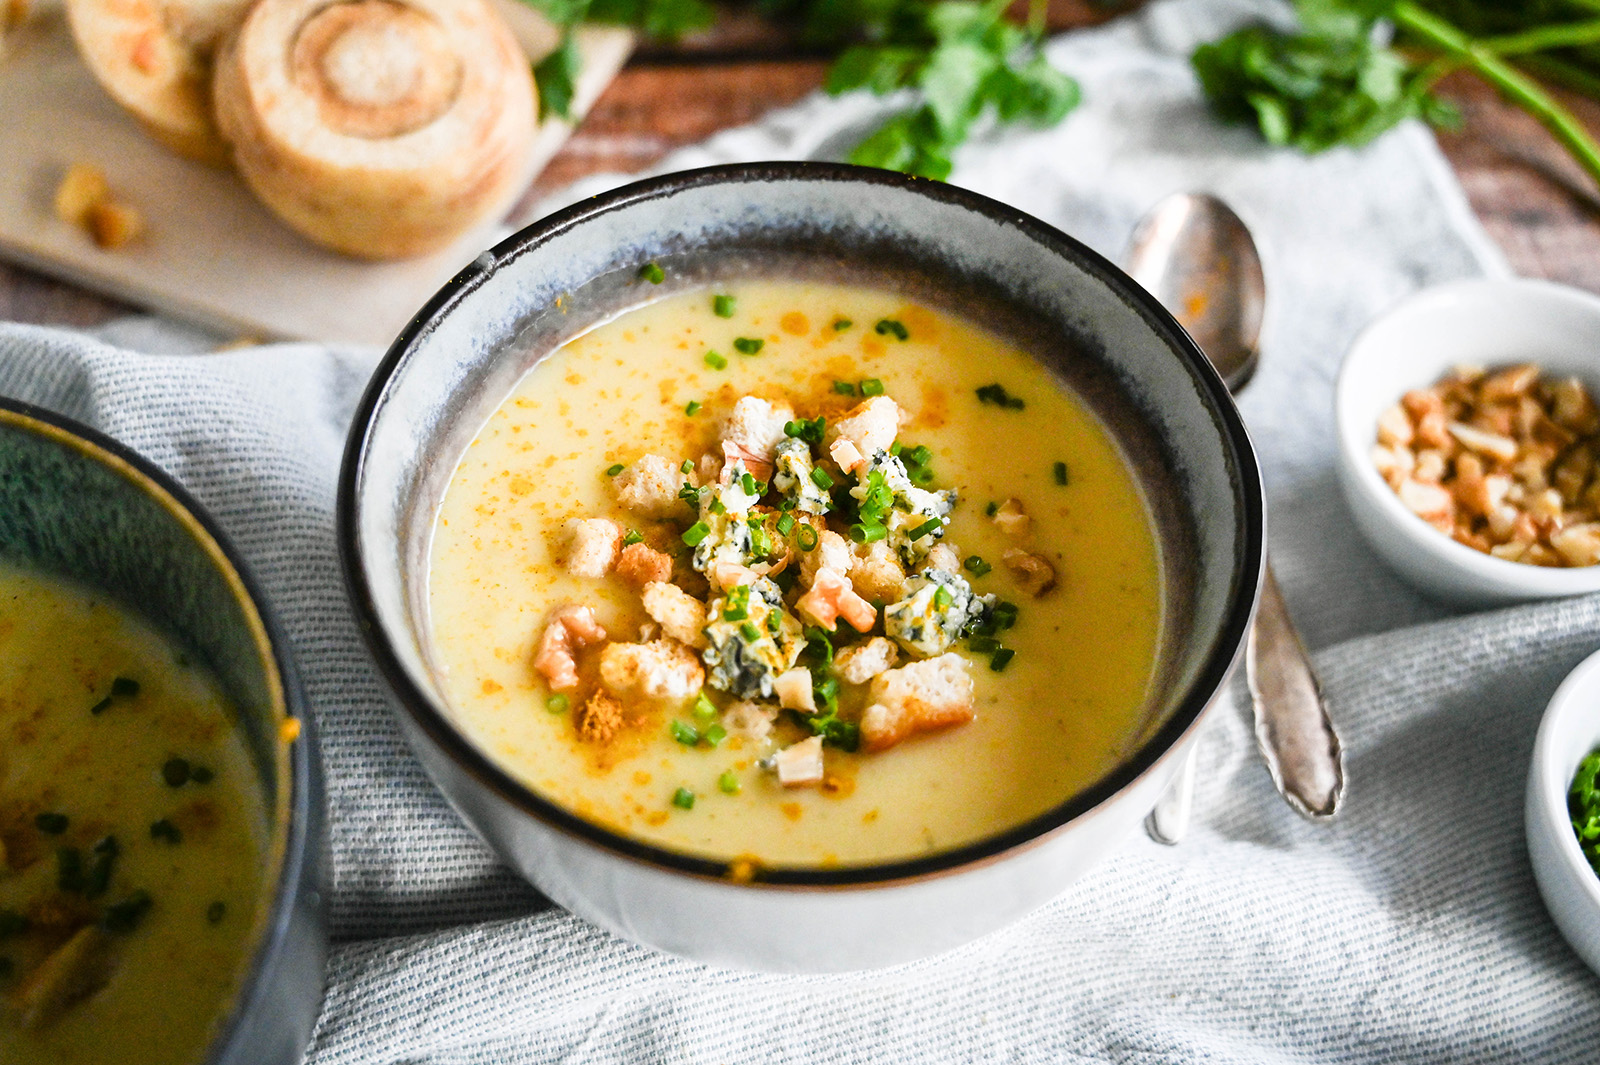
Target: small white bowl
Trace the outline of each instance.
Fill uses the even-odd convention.
[[[1600,567],[1547,568],[1495,558],[1451,540],[1408,510],[1378,472],[1371,459],[1379,416],[1408,390],[1432,385],[1457,365],[1534,362],[1549,374],[1577,376],[1600,397],[1600,296],[1552,283],[1525,279],[1463,281],[1430,288],[1399,303],[1361,331],[1346,356],[1336,386],[1336,420],[1340,443],[1340,479],[1357,525],[1372,547],[1400,576],[1426,594],[1461,606],[1484,607],[1600,591]]]
[[[1580,664],[1557,689],[1546,710],[1536,738],[1525,803],[1526,838],[1535,877],[1550,914],[1568,942],[1592,970],[1600,974],[1600,877],[1590,866],[1580,848],[1567,811],[1567,791],[1580,761],[1600,743],[1600,651]]]

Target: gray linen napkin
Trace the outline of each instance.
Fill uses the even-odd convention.
[[[400,740],[344,599],[333,535],[332,496],[344,430],[375,354],[286,345],[194,359],[198,338],[143,321],[107,333],[154,356],[51,330],[0,325],[0,390],[99,426],[171,470],[218,516],[258,573],[292,638],[319,718],[330,775],[335,863],[330,997],[310,1054],[316,1065],[562,1061],[1056,1061],[1179,1062],[1594,1061],[1600,1037],[1600,985],[1560,940],[1537,896],[1523,847],[1520,800],[1538,712],[1562,674],[1600,642],[1600,597],[1457,618],[1409,592],[1377,564],[1353,531],[1334,482],[1330,380],[1352,333],[1389,303],[1428,283],[1503,269],[1425,130],[1407,126],[1365,149],[1303,159],[1214,124],[1200,104],[1184,58],[1194,43],[1256,9],[1235,0],[1169,0],[1108,28],[1054,42],[1051,58],[1084,81],[1088,103],[1059,130],[983,136],[958,158],[957,182],[1020,205],[1115,256],[1139,212],[1167,190],[1210,187],[1236,203],[1267,244],[1275,308],[1263,369],[1243,405],[1266,464],[1275,553],[1290,601],[1312,641],[1348,750],[1349,812],[1333,827],[1303,824],[1274,796],[1237,713],[1220,713],[1202,740],[1198,822],[1183,847],[1167,849],[1135,837],[1059,899],[1021,923],[950,955],[878,973],[811,978],[753,976],[709,969],[626,943],[553,908],[503,868],[451,814]],[[667,165],[829,154],[880,111],[877,101],[817,99],[673,157]]]

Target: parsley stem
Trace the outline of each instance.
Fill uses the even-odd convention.
[[[1595,181],[1600,182],[1600,149],[1575,117],[1532,80],[1486,47],[1484,42],[1472,39],[1452,24],[1421,8],[1412,0],[1399,0],[1391,11],[1395,24],[1433,46],[1461,59],[1465,66],[1502,93],[1508,101],[1527,111],[1561,143],[1588,172]]]
[[[1483,38],[1477,42],[1477,47],[1500,56],[1515,55],[1558,48],[1580,47],[1600,42],[1600,18],[1572,23],[1544,26],[1522,32]]]

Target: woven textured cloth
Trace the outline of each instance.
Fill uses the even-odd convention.
[[[1220,713],[1202,738],[1196,826],[1177,849],[1133,837],[1062,897],[1021,923],[949,955],[888,971],[807,979],[712,970],[623,942],[557,909],[503,868],[447,808],[401,740],[344,598],[334,539],[333,487],[349,415],[377,354],[295,345],[195,357],[205,339],[151,320],[123,323],[94,337],[0,324],[0,390],[102,428],[168,469],[214,512],[257,572],[290,636],[318,717],[329,773],[334,857],[333,955],[327,1004],[309,1055],[315,1065],[523,1062],[1046,1061],[1050,1062],[1593,1062],[1600,1039],[1600,985],[1562,942],[1539,902],[1524,849],[1520,804],[1537,717],[1561,675],[1600,643],[1600,597],[1457,618],[1411,593],[1376,563],[1353,530],[1334,481],[1331,385],[1340,355],[1357,328],[1393,301],[1429,283],[1503,270],[1425,129],[1405,126],[1366,148],[1305,159],[1213,123],[1199,101],[1186,53],[1254,9],[1228,0],[1167,0],[1107,28],[1053,42],[1050,58],[1084,82],[1086,104],[1057,130],[983,135],[959,155],[954,181],[1023,207],[1116,257],[1137,215],[1167,191],[1208,187],[1234,202],[1265,244],[1273,304],[1262,369],[1243,404],[1266,467],[1274,555],[1290,604],[1308,635],[1348,749],[1348,812],[1332,827],[1304,824],[1274,795],[1238,712]],[[666,169],[742,159],[831,156],[883,112],[876,100],[817,98],[668,160]]]

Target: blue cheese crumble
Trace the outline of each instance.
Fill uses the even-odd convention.
[[[802,625],[784,609],[781,589],[768,578],[758,577],[711,602],[704,632],[709,644],[702,653],[709,685],[744,699],[772,698],[776,677],[793,666],[804,645]]]
[[[994,607],[996,600],[994,594],[976,595],[961,575],[930,567],[909,579],[907,597],[884,608],[883,615],[885,633],[909,652],[925,657],[934,657],[947,651],[970,625],[981,622]]]
[[[832,502],[828,494],[813,480],[812,473],[814,466],[810,446],[803,440],[789,436],[775,447],[773,486],[795,504],[793,508],[805,514],[822,515],[828,512]]]

